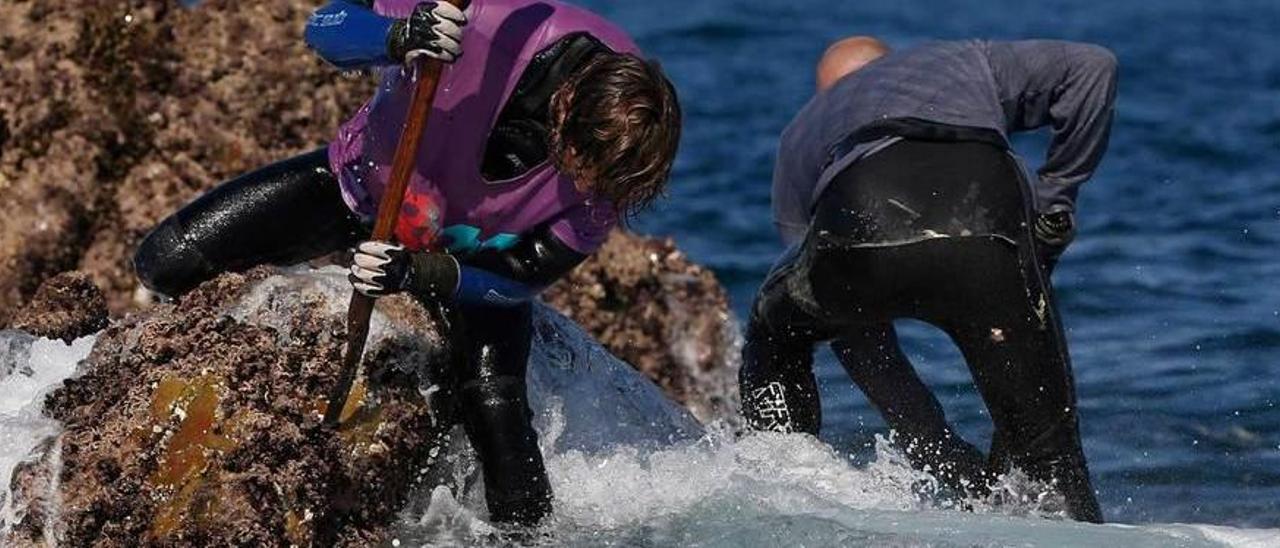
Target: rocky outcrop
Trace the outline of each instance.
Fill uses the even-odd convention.
[[[341,78],[306,49],[302,39],[303,22],[316,3],[302,0],[204,0],[198,9],[184,9],[178,0],[17,0],[0,3],[0,83],[0,216],[0,327],[51,276],[74,268],[87,272],[104,291],[113,314],[130,309],[136,284],[128,262],[132,249],[148,228],[202,191],[238,173],[323,145],[337,126],[370,95],[371,80]]]
[[[385,541],[384,535],[419,477],[428,473],[450,423],[428,406],[412,373],[428,362],[438,344],[424,313],[405,300],[385,299],[380,302],[371,349],[366,362],[368,378],[354,390],[339,430],[322,428],[320,417],[341,362],[345,317],[322,288],[301,284],[259,284],[254,294],[246,294],[251,284],[267,275],[261,270],[244,275],[226,275],[199,288],[176,305],[163,305],[110,326],[99,338],[81,373],[47,398],[46,412],[66,425],[61,439],[60,530],[53,533],[68,545],[250,545],[373,544]],[[36,511],[15,529],[37,539],[47,534]]]
[[[379,299],[365,365],[368,380],[357,387],[337,432],[319,427],[320,413],[338,368],[349,287],[341,268],[270,275],[263,269],[210,281],[178,303],[131,315],[102,332],[76,375],[48,397],[43,408],[62,425],[43,424],[20,446],[5,449],[11,455],[38,446],[11,476],[12,513],[0,512],[0,546],[28,546],[54,539],[65,545],[375,545],[420,526],[415,519],[395,519],[400,512],[426,511],[424,495],[442,484],[458,496],[483,492],[475,462],[455,428],[451,443],[444,436],[454,422],[446,390],[438,390],[444,346],[420,308],[408,298]],[[634,369],[616,359],[569,320],[540,304],[535,309],[528,381],[531,409],[546,453],[581,455],[624,445],[643,447],[696,439],[704,431],[695,420]],[[22,369],[46,367],[18,357]],[[482,500],[467,496],[471,508],[483,508]],[[0,490],[0,511],[8,507]]]
[[[636,367],[665,389],[669,395],[689,408],[701,420],[730,419],[737,414],[736,367],[739,334],[731,319],[725,291],[710,271],[692,262],[671,242],[616,231],[601,250],[544,296],[548,303],[575,320],[619,357]]]
[[[96,287],[88,275],[76,272],[69,272],[54,277],[40,287],[31,300],[13,320],[12,327],[40,337],[62,340],[69,344],[75,339],[96,333],[107,326],[108,316],[106,301],[100,290]]]

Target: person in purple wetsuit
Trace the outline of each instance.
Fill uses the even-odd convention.
[[[219,186],[161,222],[143,241],[133,261],[141,282],[156,292],[176,297],[220,273],[266,264],[292,264],[355,247],[350,280],[356,290],[375,297],[404,292],[448,314],[454,359],[449,390],[483,469],[490,517],[494,522],[537,523],[550,512],[552,497],[526,395],[525,374],[531,341],[531,300],[597,250],[620,218],[643,209],[664,190],[678,145],[682,119],[675,90],[656,63],[645,61],[625,32],[590,12],[552,0],[487,0],[475,2],[465,13],[444,2],[335,0],[317,10],[308,21],[305,39],[319,56],[341,68],[379,71],[379,89],[325,148],[260,169]],[[447,62],[396,230],[397,243],[366,242],[411,98],[412,77],[401,65],[421,54]]]

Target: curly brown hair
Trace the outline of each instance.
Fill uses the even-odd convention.
[[[663,193],[673,165],[681,133],[682,115],[675,89],[658,64],[631,54],[609,53],[595,56],[555,93],[551,102],[551,123],[550,150],[558,168],[577,182],[579,187],[609,201],[623,219],[643,210]]]

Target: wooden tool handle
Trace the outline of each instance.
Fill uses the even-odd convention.
[[[373,240],[390,242],[393,238],[406,191],[415,167],[415,159],[427,125],[443,68],[443,63],[433,58],[419,63],[413,94],[403,130],[394,155],[389,179],[380,202],[372,235]],[[324,418],[324,425],[333,427],[338,424],[352,386],[357,376],[368,334],[374,299],[354,290],[348,312],[348,341],[339,380],[330,394]],[[464,11],[470,0],[447,0]],[[430,232],[425,240],[433,241],[436,235]]]

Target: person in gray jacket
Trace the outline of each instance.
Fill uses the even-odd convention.
[[[783,132],[773,183],[773,218],[789,250],[769,274],[751,311],[740,379],[745,417],[752,429],[817,434],[822,420],[811,356],[816,343],[829,341],[847,372],[884,416],[913,463],[967,494],[982,494],[996,476],[1017,467],[1062,495],[1067,515],[1081,521],[1102,522],[1081,446],[1073,375],[1048,275],[1075,234],[1075,205],[1080,186],[1092,176],[1107,147],[1117,83],[1117,60],[1100,46],[1058,41],[940,41],[893,53],[875,38],[855,37],[833,44],[818,66],[818,92]],[[988,458],[952,431],[938,402],[900,350],[892,320],[915,318],[942,328],[961,350],[996,426]],[[1051,127],[1049,155],[1030,181],[1007,141],[1010,133]]]

